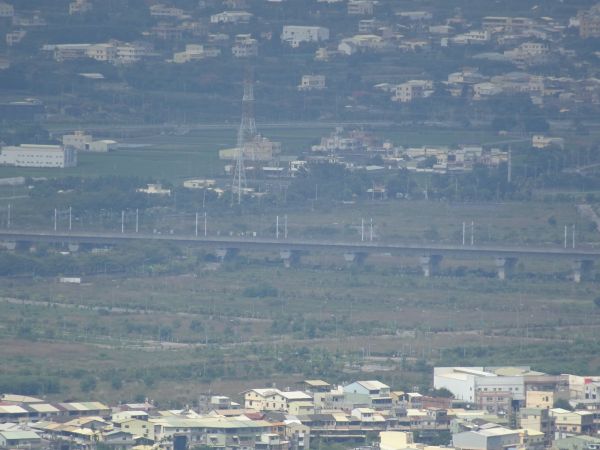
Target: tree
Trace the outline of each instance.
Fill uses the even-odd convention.
[[[81,390],[84,392],[89,392],[93,391],[96,387],[97,383],[96,379],[92,376],[86,376],[85,378],[81,380],[80,385]]]
[[[570,405],[569,401],[561,398],[554,400],[553,408],[561,408],[569,411],[573,411],[573,407]]]

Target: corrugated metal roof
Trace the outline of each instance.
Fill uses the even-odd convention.
[[[47,403],[40,403],[38,404],[30,404],[29,407],[35,411],[37,412],[46,413],[55,412],[59,412],[60,410],[52,405]]]
[[[18,431],[4,431],[0,432],[0,434],[7,440],[27,440],[38,439],[36,440],[42,439],[35,432],[27,430],[20,430]]]
[[[0,405],[0,414],[27,414],[28,412],[27,410],[17,405],[9,404],[4,404]]]

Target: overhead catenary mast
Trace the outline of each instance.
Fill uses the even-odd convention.
[[[237,137],[236,156],[236,163],[232,187],[232,204],[237,193],[237,203],[241,205],[243,191],[246,187],[246,180],[244,160],[249,156],[253,160],[255,157],[254,146],[257,133],[254,112],[254,86],[252,70],[247,69],[244,81],[244,92],[242,102],[242,117]]]

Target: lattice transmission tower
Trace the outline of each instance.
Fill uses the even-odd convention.
[[[232,204],[237,194],[237,203],[241,204],[244,189],[246,188],[245,159],[255,159],[255,148],[257,134],[254,111],[254,83],[252,69],[247,69],[244,81],[244,92],[242,102],[242,116],[237,138],[236,162],[232,186]]]

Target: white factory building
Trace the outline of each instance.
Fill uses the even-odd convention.
[[[528,367],[492,367],[488,368],[482,367],[435,367],[434,372],[434,389],[444,388],[452,392],[456,399],[473,403],[477,403],[479,395],[493,393],[510,393],[513,400],[520,401],[525,401],[526,381],[528,377],[538,377],[545,374],[533,371]]]
[[[4,165],[21,167],[58,168],[75,167],[77,164],[77,150],[58,145],[22,144],[18,146],[5,146],[0,149],[0,165]]]
[[[117,141],[104,139],[105,140],[93,140],[92,135],[86,134],[84,131],[78,130],[72,134],[62,135],[62,144],[67,148],[72,148],[80,151],[101,152],[109,152],[117,149],[118,145]]]

